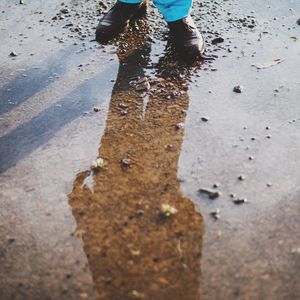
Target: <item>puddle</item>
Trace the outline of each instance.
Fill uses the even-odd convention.
[[[120,65],[110,102],[105,132],[102,138],[98,157],[104,159],[106,166],[97,172],[85,171],[77,175],[69,200],[77,225],[77,231],[82,239],[97,293],[97,299],[199,299],[201,267],[201,254],[203,227],[202,217],[190,200],[182,196],[177,176],[177,165],[184,132],[183,128],[179,129],[175,125],[184,123],[189,102],[187,90],[187,79],[173,70],[173,65],[164,62],[170,54],[166,52],[159,62],[159,68],[151,71],[152,88],[144,110],[144,99],[131,83],[132,79],[143,77],[150,57],[151,44],[137,40],[142,46],[132,48],[136,50],[120,54]],[[177,213],[170,216],[164,216],[161,208],[164,203],[176,207]],[[160,96],[167,91],[173,92],[177,91],[183,93],[170,99]],[[94,183],[85,184],[87,178]]]
[[[291,0],[286,4],[270,1],[250,5],[248,1],[195,1],[194,17],[198,25],[202,25],[208,45],[208,53],[217,60],[194,66],[186,66],[176,60],[166,39],[165,25],[151,7],[148,21],[139,23],[112,46],[100,47],[90,40],[98,12],[93,1],[76,0],[64,5],[70,9],[70,14],[52,21],[62,7],[60,2],[52,2],[48,12],[44,11],[42,2],[24,6],[2,4],[6,19],[2,30],[3,42],[0,81],[0,195],[1,199],[0,222],[0,287],[4,299],[214,299],[299,299],[299,163],[298,71],[299,51],[295,21],[299,5]],[[6,34],[16,12],[21,15],[16,31],[17,39]],[[200,187],[220,191],[217,198],[211,199],[198,193]],[[263,70],[258,70],[251,65],[264,64],[279,58],[283,62]],[[96,172],[90,169],[90,163],[97,158],[104,159],[104,167]],[[137,82],[143,77],[151,90],[136,91]],[[229,194],[249,201],[238,206]],[[234,85],[243,85],[243,92],[237,95],[232,92]],[[19,55],[7,62],[7,54],[14,49]],[[25,25],[21,22],[22,14],[31,14]],[[213,46],[211,41],[219,37],[225,41]],[[210,214],[218,209],[220,218],[216,219]],[[38,29],[29,34],[32,26]],[[75,34],[71,27],[79,28]]]

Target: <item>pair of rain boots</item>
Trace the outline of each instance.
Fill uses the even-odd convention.
[[[96,40],[100,43],[106,42],[115,37],[124,30],[131,20],[137,19],[145,15],[147,8],[147,1],[143,1],[142,3],[134,4],[125,3],[118,1],[116,3],[100,20],[96,30]],[[169,29],[176,48],[177,52],[186,58],[191,59],[195,59],[200,58],[205,49],[205,43],[201,34],[195,25],[191,17],[190,16],[173,22],[168,22]]]

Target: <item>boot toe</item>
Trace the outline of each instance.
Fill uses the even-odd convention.
[[[205,43],[203,39],[200,39],[196,38],[198,39],[193,39],[181,44],[177,44],[177,48],[183,57],[184,56],[189,59],[194,59],[201,56],[204,53],[205,49]]]
[[[105,42],[114,37],[117,33],[109,26],[104,26],[100,24],[99,24],[97,28],[96,29],[96,41],[100,43]]]
[[[170,30],[172,36],[175,43],[175,46],[180,54],[186,58],[190,59],[194,59],[200,57],[204,53],[205,49],[205,43],[203,37],[200,32],[197,28],[193,21],[191,17],[186,17],[188,18],[181,19],[177,21],[171,22],[168,23]]]
[[[147,6],[146,1],[136,4],[132,4],[124,3],[117,1],[114,7],[113,6],[107,14],[100,20],[98,25],[96,29],[96,40],[100,43],[107,42],[115,37],[124,30],[129,23],[130,20],[138,18],[145,14]]]

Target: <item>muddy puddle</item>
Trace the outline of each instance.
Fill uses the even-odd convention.
[[[54,2],[46,8],[42,1],[22,4],[5,1],[0,4],[1,17],[0,82],[0,299],[189,299],[193,300],[244,299],[299,299],[300,292],[299,153],[300,142],[299,87],[299,4],[294,1],[254,1],[195,1],[193,15],[207,42],[207,54],[216,60],[189,65],[179,60],[168,41],[167,29],[151,4],[147,18],[131,25],[125,34],[108,45],[97,45],[94,40],[94,27],[99,17],[111,4],[111,2],[79,1]],[[241,93],[234,93],[234,86],[240,86]]]
[[[129,51],[120,56],[120,66],[110,102],[105,132],[102,138],[98,157],[105,161],[94,171],[87,171],[77,175],[69,200],[77,225],[77,231],[82,238],[95,285],[98,299],[199,299],[200,291],[201,256],[203,225],[201,214],[196,211],[192,202],[181,194],[177,174],[178,159],[184,132],[183,126],[189,101],[187,79],[180,77],[178,71],[178,78],[162,77],[170,75],[172,66],[166,61],[169,53],[158,62],[159,68],[151,72],[151,78],[145,77],[145,69],[149,62],[151,44],[139,37],[134,42],[137,50]],[[135,91],[141,87],[136,82],[142,78],[152,86],[151,94],[143,96],[143,92]],[[175,208],[174,215],[162,208],[167,205]],[[161,97],[162,90],[166,93],[166,97]]]

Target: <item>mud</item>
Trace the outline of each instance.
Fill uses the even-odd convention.
[[[177,166],[184,130],[176,130],[176,124],[184,121],[188,104],[188,96],[186,90],[183,95],[170,100],[162,98],[157,91],[148,96],[145,108],[143,108],[145,99],[130,84],[131,78],[144,78],[144,69],[148,63],[151,45],[143,40],[134,51],[129,51],[120,58],[120,67],[111,97],[106,127],[99,151],[99,156],[105,160],[105,166],[95,173],[88,171],[78,174],[73,187],[73,192],[68,196],[77,224],[77,231],[82,238],[97,292],[97,298],[102,299],[184,299],[199,299],[201,270],[200,265],[203,228],[202,218],[190,200],[181,195],[177,175]],[[157,69],[155,74],[151,74],[152,81],[159,83],[151,85],[153,90],[160,85],[166,85],[170,80],[162,77]],[[182,90],[185,79],[172,77],[172,92]],[[176,207],[177,213],[170,216],[164,216],[161,207],[164,203]],[[169,74],[169,65],[163,62],[164,56],[159,63],[165,74]],[[93,183],[89,186],[84,183],[88,176]],[[126,116],[119,111],[125,107],[127,111]],[[136,37],[134,44],[142,37]]]
[[[19,3],[6,0],[0,3],[0,35],[2,40],[0,66],[0,193],[1,201],[0,238],[0,300],[23,299],[252,299],[299,299],[300,292],[299,271],[299,150],[300,145],[298,103],[299,28],[297,24],[299,4],[292,0],[288,1],[195,1],[193,16],[205,37],[209,59],[190,66],[178,58],[169,42],[166,25],[151,4],[146,18],[130,25],[124,34],[107,45],[97,45],[94,40],[94,30],[100,15],[109,9],[113,1],[52,1],[46,4],[41,0]],[[96,168],[90,166],[98,157],[99,163]],[[232,91],[238,85],[240,93]]]

